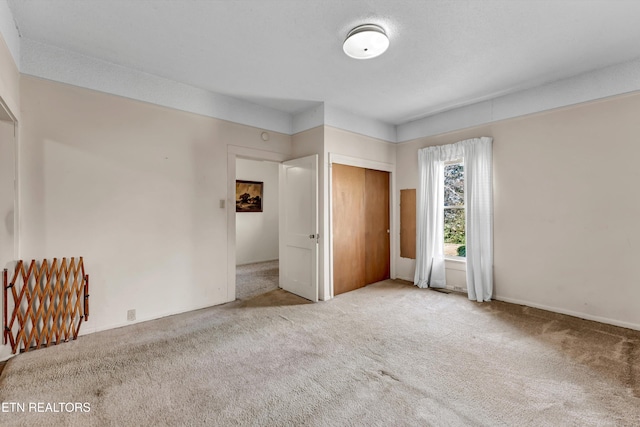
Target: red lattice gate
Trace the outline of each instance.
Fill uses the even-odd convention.
[[[18,349],[22,352],[76,339],[82,322],[88,320],[89,310],[89,278],[84,269],[83,257],[77,258],[63,258],[61,262],[55,257],[52,261],[44,260],[39,264],[34,260],[27,267],[23,261],[18,261],[12,278],[9,283],[7,269],[3,273],[4,295],[4,344],[10,342],[14,354]]]

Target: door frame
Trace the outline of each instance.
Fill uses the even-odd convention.
[[[390,243],[390,279],[396,279],[396,270],[395,261],[399,248],[398,227],[397,220],[399,213],[398,207],[396,201],[397,198],[394,189],[396,188],[395,179],[395,165],[390,163],[381,162],[369,160],[338,154],[330,152],[328,164],[328,213],[329,237],[328,241],[329,261],[329,270],[330,298],[334,298],[333,263],[333,214],[332,167],[334,163],[387,172],[390,174],[389,185]]]
[[[252,148],[232,145],[227,145],[227,194],[225,206],[227,213],[227,295],[226,302],[230,302],[236,300],[236,219],[235,202],[236,162],[237,158],[261,161],[269,161],[280,163],[290,159],[291,155]]]

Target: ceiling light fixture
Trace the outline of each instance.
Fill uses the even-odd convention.
[[[344,52],[349,56],[356,59],[369,59],[377,57],[386,51],[389,45],[389,40],[383,28],[374,24],[364,24],[356,27],[349,32],[343,46]]]

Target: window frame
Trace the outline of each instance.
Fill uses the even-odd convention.
[[[464,216],[465,214],[465,241],[464,245],[466,246],[466,206],[464,203],[464,197],[463,200],[463,205],[450,206],[446,206],[443,197],[443,219],[444,217],[444,209],[465,209]],[[456,159],[444,162],[443,175],[443,186],[444,184],[444,168],[451,165],[458,164],[462,164],[464,172],[464,158]],[[447,261],[451,261],[460,262],[466,263],[466,257],[462,257],[457,255],[444,255],[444,259]],[[444,220],[443,223],[443,248],[446,243],[444,240]],[[463,181],[466,177],[466,173],[465,175],[463,171]]]

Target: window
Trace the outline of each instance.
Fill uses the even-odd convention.
[[[429,146],[418,150],[418,168],[420,179],[418,183],[417,195],[416,266],[414,282],[418,287],[446,287],[446,269],[453,266],[450,260],[456,261],[465,266],[469,280],[468,289],[469,298],[478,302],[491,300],[493,295],[493,220],[492,175],[492,137],[480,137],[440,146]],[[444,256],[445,241],[449,256]],[[465,253],[468,245],[469,256]]]
[[[456,160],[445,163],[444,174],[444,253],[445,257],[466,257],[465,219],[464,192],[464,165],[463,160]]]

